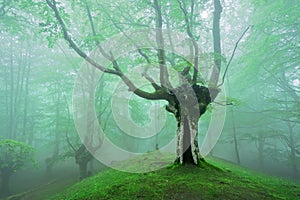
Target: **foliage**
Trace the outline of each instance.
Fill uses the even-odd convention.
[[[36,25],[38,9],[36,1],[32,0],[4,0],[0,1],[0,20],[1,34],[4,33],[9,33],[12,35],[18,35],[23,38],[25,38],[29,36],[30,35],[38,36],[37,33]]]
[[[297,170],[299,167],[300,154],[296,153],[299,151],[299,108],[299,75],[299,43],[300,39],[299,34],[300,16],[298,11],[300,6],[299,1],[285,1],[281,0],[275,1],[267,0],[263,1],[251,0],[249,4],[250,17],[248,21],[253,25],[246,40],[240,48],[241,54],[231,67],[227,81],[229,89],[227,94],[232,96],[226,99],[236,105],[227,116],[227,122],[224,131],[228,133],[235,131],[237,134],[239,150],[241,153],[245,149],[251,150],[258,159],[265,160],[265,165],[269,164],[269,162],[276,163],[280,162],[282,165],[294,168],[295,173],[292,176],[296,178]],[[234,140],[231,133],[228,138],[230,142]],[[241,156],[242,163],[248,161]],[[243,142],[247,143],[247,147],[242,147]],[[261,170],[266,166],[260,166]]]
[[[37,163],[34,158],[34,155],[35,149],[29,145],[28,144],[13,140],[9,139],[2,139],[4,140],[0,140],[0,170],[7,168],[14,172],[25,167],[26,163],[28,162],[32,163],[35,167],[37,167]]]
[[[227,121],[223,136],[228,134],[226,152],[223,145],[221,157],[230,151],[228,146],[233,144],[232,131],[236,131],[238,142],[238,150],[251,152],[251,158],[256,158],[259,144],[263,144],[263,155],[269,160],[273,159],[284,166],[291,167],[291,141],[294,141],[294,152],[300,152],[299,115],[300,68],[299,63],[300,48],[299,19],[299,0],[258,0],[238,1],[230,0],[222,1],[223,8],[221,25],[222,55],[213,54],[211,32],[213,12],[213,1],[201,0],[194,5],[194,16],[190,9],[194,1],[176,0],[161,0],[164,28],[185,33],[187,28],[184,15],[177,2],[182,2],[188,11],[187,16],[191,21],[191,33],[197,41],[201,50],[206,50],[200,57],[200,68],[203,60],[213,62],[213,57],[217,57],[226,63],[237,39],[246,26],[253,25],[239,46],[228,72],[228,94],[226,104],[233,104],[226,118]],[[78,66],[82,59],[78,59],[62,41],[63,35],[62,30],[55,17],[52,9],[47,5],[45,0],[2,0],[0,4],[0,36],[2,44],[0,66],[0,119],[3,123],[0,132],[8,134],[2,136],[28,142],[30,144],[47,149],[48,155],[59,153],[52,161],[56,163],[74,155],[74,151],[69,151],[65,138],[65,133],[69,133],[71,141],[78,141],[75,127],[67,110],[70,106],[73,82]],[[88,52],[107,39],[121,32],[135,29],[155,27],[155,11],[151,1],[132,1],[120,0],[116,1],[92,0],[56,0],[58,9],[72,39],[83,51]],[[121,148],[144,153],[155,146],[151,144],[142,146],[119,129],[114,121],[109,104],[114,86],[119,79],[108,75],[105,84],[99,84],[96,93],[96,112],[101,126],[105,127],[107,136]],[[133,95],[129,102],[130,115],[137,124],[144,125],[151,121],[149,117],[151,103]],[[116,59],[125,74],[135,67],[143,64],[146,60],[137,52],[129,52]],[[149,142],[164,146],[174,137],[175,129],[170,125],[176,123],[168,114],[167,123],[158,135]],[[186,60],[175,56],[175,63],[167,62],[168,67],[172,67],[171,77],[189,67],[192,69],[192,64]],[[157,52],[149,49],[141,49],[147,56],[152,66],[157,62]],[[197,82],[200,85],[207,85],[199,71]],[[42,37],[47,40],[49,49],[35,38]],[[87,7],[89,9],[95,29],[93,33]],[[300,163],[300,153],[296,154],[299,169]],[[247,158],[241,153],[242,164]],[[172,53],[166,52],[168,59],[172,58]],[[6,130],[13,126],[11,134]],[[213,111],[213,107],[209,105],[208,110]],[[203,13],[207,14],[206,18],[201,17]],[[28,71],[28,84],[25,77]],[[147,88],[142,88],[146,91],[153,91]],[[186,75],[191,76],[192,70]],[[293,128],[290,134],[289,126]],[[28,86],[28,92],[24,89]],[[175,86],[175,81],[171,83]]]

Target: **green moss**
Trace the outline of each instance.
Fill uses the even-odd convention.
[[[118,171],[112,169],[106,170],[94,176],[79,182],[63,192],[51,198],[52,199],[78,200],[81,199],[89,200],[96,199],[162,199],[271,199],[300,199],[300,184],[287,181],[279,178],[272,177],[261,174],[218,160],[210,158],[204,168],[196,167],[192,165],[188,165],[170,168],[166,168],[153,172],[138,174],[127,173]],[[131,160],[131,167],[134,167],[134,160]]]

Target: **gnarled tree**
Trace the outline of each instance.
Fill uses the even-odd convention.
[[[102,72],[114,75],[120,77],[127,86],[129,91],[142,98],[150,100],[164,100],[168,102],[166,109],[169,112],[173,113],[177,121],[177,163],[190,163],[199,165],[205,160],[199,153],[198,140],[198,123],[199,119],[206,111],[207,107],[216,97],[219,91],[218,85],[219,71],[221,67],[220,22],[222,7],[219,0],[214,0],[213,39],[213,58],[216,68],[211,77],[204,82],[201,72],[201,67],[199,63],[200,51],[197,40],[200,36],[201,24],[201,16],[195,13],[201,11],[201,4],[204,5],[204,1],[196,2],[193,0],[188,1],[178,0],[172,0],[165,2],[158,0],[153,0],[146,3],[136,3],[130,12],[127,6],[132,4],[129,2],[121,1],[116,3],[99,1],[95,2],[86,0],[81,2],[76,6],[75,1],[72,8],[76,15],[72,15],[72,12],[66,12],[71,8],[66,8],[67,4],[53,0],[46,0],[48,7],[44,8],[44,16],[47,16],[47,20],[41,24],[47,32],[51,33],[52,38],[56,39],[60,36],[64,38],[72,49],[87,62]],[[145,71],[140,74],[144,80],[150,82],[153,87],[151,91],[141,89],[126,75],[124,67],[114,56],[109,50],[100,45],[106,35],[121,33],[130,39],[130,35],[126,35],[126,31],[132,27],[136,28],[145,27],[155,29],[154,51],[137,47],[137,54],[134,54],[149,64],[157,63],[159,71],[159,77],[157,81]],[[172,37],[167,37],[164,33],[164,28],[169,34],[172,29],[176,29],[186,33],[186,37],[191,41],[190,46],[190,53],[191,61],[189,62],[175,55],[174,52],[168,52],[165,47],[166,42],[173,49]],[[104,66],[91,57],[85,52],[91,49],[97,47],[104,58],[111,62],[111,67]],[[81,20],[86,31],[90,30],[90,33],[86,33],[89,37],[83,39],[81,35],[77,35],[74,30],[81,27],[74,25],[74,20]],[[182,80],[179,84],[172,83],[170,76],[170,69],[176,66],[180,66],[176,70],[181,74]],[[71,18],[70,16],[80,16],[80,19]],[[48,18],[51,13],[54,18]],[[85,16],[87,20],[82,20]],[[110,27],[108,32],[106,27]]]

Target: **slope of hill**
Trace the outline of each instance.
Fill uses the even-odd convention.
[[[127,200],[140,199],[206,199],[247,199],[251,200],[266,199],[292,199],[290,200],[300,199],[300,183],[289,182],[286,180],[261,174],[220,160],[209,158],[207,161],[222,169],[222,171],[209,167],[200,168],[188,165],[171,168],[166,168],[148,173],[136,174],[122,172],[112,169],[106,170],[94,176],[77,183],[61,193],[50,198],[51,199],[85,200],[108,199],[114,200],[117,199]],[[134,166],[134,161],[131,161],[130,167]]]

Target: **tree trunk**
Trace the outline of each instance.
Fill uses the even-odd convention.
[[[177,158],[175,162],[175,163],[200,165],[200,161],[204,161],[203,156],[202,158],[199,151],[198,142],[198,118],[194,119],[190,116],[185,115],[185,116],[177,118],[178,125],[177,134]]]
[[[240,159],[238,144],[238,141],[236,131],[235,122],[233,109],[231,109],[232,124],[233,132],[234,146],[237,162],[237,163],[239,166],[241,162]]]
[[[172,91],[174,95],[174,99],[170,99],[168,106],[167,105],[166,110],[174,114],[177,121],[177,147],[176,152],[177,156],[175,164],[192,164],[201,166],[201,162],[204,162],[204,158],[200,154],[198,143],[198,123],[200,116],[204,114],[206,110],[207,106],[211,101],[210,94],[208,88],[203,86],[193,85],[192,87],[184,84],[177,88]]]
[[[5,169],[5,168],[1,170],[1,177],[2,183],[0,193],[0,197],[5,197],[9,195],[10,193],[9,186],[10,178],[12,174],[9,169]]]
[[[57,156],[59,155],[54,155],[50,157],[46,159],[45,158],[46,169],[45,173],[45,177],[48,178],[53,176],[53,167],[55,163],[55,160],[57,160]]]
[[[258,137],[258,144],[259,160],[259,165],[260,169],[264,169],[264,149],[265,139],[261,133],[260,133]]]
[[[11,47],[10,51],[10,72],[9,70],[10,76],[10,84],[9,107],[9,120],[8,127],[9,125],[8,134],[8,138],[13,139],[14,131],[13,126],[14,128],[14,112],[13,114],[14,108],[14,103],[13,105],[14,99],[14,73],[13,56],[13,47]],[[13,46],[12,43],[11,46]],[[12,39],[11,41],[13,41]]]
[[[83,179],[88,177],[88,173],[87,168],[88,162],[83,162],[85,161],[78,163],[79,167],[79,170],[80,180],[84,180]]]
[[[289,146],[288,144],[290,151],[290,159],[292,167],[293,177],[298,178],[299,174],[298,173],[298,168],[297,163],[296,150],[295,143],[294,139],[293,128],[290,122],[287,122],[287,124],[289,132]]]
[[[211,74],[210,83],[213,85],[217,85],[219,77],[219,73],[221,69],[221,63],[222,65],[221,59],[222,61],[221,53],[222,55],[221,46],[220,26],[220,24],[221,14],[223,9],[221,4],[220,0],[214,0],[214,4],[213,21],[213,40],[214,56],[214,60],[215,68],[214,66],[213,71]]]
[[[23,131],[23,135],[24,135],[29,139],[27,135],[27,129],[28,125],[27,127],[28,119],[28,104],[29,100],[28,102],[29,96],[29,85],[30,69],[30,64],[27,68],[27,69],[25,77],[25,83],[24,104],[24,108],[23,121],[23,125],[22,129]]]
[[[75,160],[76,162],[79,166],[79,176],[80,180],[84,179],[84,178],[88,177],[89,174],[87,168],[88,163],[93,159],[93,157],[90,153],[86,148],[84,145],[81,145],[79,149],[75,151]]]

